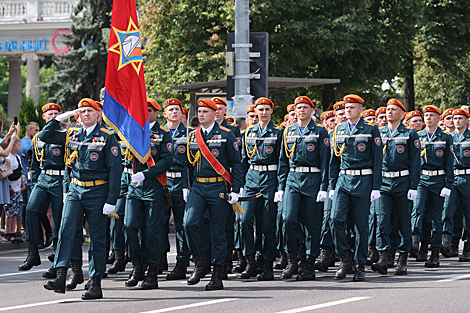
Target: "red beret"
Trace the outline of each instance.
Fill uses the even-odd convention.
[[[442,112],[442,118],[444,119],[446,116],[451,115],[453,114],[454,110],[455,109],[450,108],[443,111],[445,112]]]
[[[234,118],[229,116],[224,116],[225,120],[227,120],[227,122],[232,123],[234,122]]]
[[[407,121],[413,117],[417,116],[421,116],[419,117],[423,118],[423,115],[421,111],[417,110],[413,111],[412,111],[406,114],[405,119]]]
[[[332,117],[335,117],[335,115],[334,111],[326,111],[321,114],[320,118],[323,122],[323,120],[327,120]]]
[[[364,103],[364,101],[360,96],[353,94],[348,94],[350,95],[346,95],[343,99],[345,102],[346,103]]]
[[[188,114],[188,110],[186,108],[182,107],[182,112],[187,118]]]
[[[290,112],[295,110],[295,104],[291,104],[287,106],[287,112],[290,113]]]
[[[361,114],[362,117],[376,116],[376,114],[375,110],[371,109],[370,109],[363,111]]]
[[[386,107],[379,107],[376,111],[376,116],[378,116],[380,114],[385,114],[386,112]]]
[[[440,109],[435,106],[431,105],[426,105],[428,106],[424,106],[423,111],[424,113],[428,112],[432,112],[436,113],[440,115],[441,113]]]
[[[295,99],[294,104],[296,105],[300,103],[304,103],[308,104],[313,107],[315,107],[315,106],[312,100],[309,98],[305,96],[300,96]]]
[[[405,107],[401,102],[396,99],[390,99],[387,104],[388,105],[395,105],[399,106],[402,110],[406,112],[406,108]]]
[[[147,98],[147,104],[148,106],[152,106],[155,110],[160,111],[161,109],[160,105],[158,103],[155,99],[149,98]]]
[[[256,105],[251,105],[246,109],[246,113],[254,112],[255,106]]]
[[[78,106],[79,108],[84,107],[90,106],[96,109],[97,110],[101,110],[101,107],[99,103],[98,105],[98,102],[93,100],[89,98],[84,98],[80,100]]]
[[[274,108],[274,104],[273,103],[270,99],[264,97],[260,97],[262,98],[259,98],[255,101],[254,106],[256,107],[258,105],[270,105],[272,109]]]
[[[217,105],[223,105],[227,106],[227,104],[225,100],[219,97],[214,97],[210,100],[215,101],[213,102]]]
[[[179,105],[181,109],[182,107],[182,106],[181,102],[177,99],[171,98],[173,99],[168,99],[164,102],[163,106],[164,110],[167,106],[174,105]]]
[[[59,110],[57,111],[61,112],[61,107],[58,105],[54,103],[48,103],[43,106],[42,107],[42,112],[45,112],[49,110]]]
[[[217,105],[213,100],[209,99],[199,99],[198,102],[198,107],[207,107],[212,109],[216,111],[220,109],[218,107]]]
[[[345,102],[343,101],[338,101],[340,102],[335,103],[333,107],[334,109],[334,111],[339,111],[337,110],[345,109]]]
[[[456,109],[452,111],[454,112],[453,113],[454,117],[456,115],[463,115],[467,117],[468,118],[470,118],[470,113],[465,110],[461,109]]]

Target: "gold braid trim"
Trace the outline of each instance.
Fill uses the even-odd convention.
[[[76,150],[72,153],[69,152],[72,151],[68,148],[69,146],[69,140],[70,136],[74,130],[69,130],[66,136],[65,153],[64,157],[64,161],[66,166],[71,168],[71,165],[78,155],[78,150]]]
[[[334,143],[333,148],[335,154],[338,158],[341,157],[344,151],[345,147],[345,143],[342,144],[341,148],[339,148],[339,146],[336,142],[337,126],[336,126],[334,130],[333,139]]]
[[[193,167],[194,167],[197,162],[201,160],[201,154],[199,150],[197,152],[194,156],[190,150],[190,140],[191,136],[188,136],[187,141],[187,154],[188,160]]]
[[[253,150],[250,151],[250,150],[247,144],[247,137],[248,131],[246,131],[245,134],[245,146],[247,153],[247,155],[250,159],[253,158],[257,150],[257,145],[255,141],[255,146]]]
[[[286,152],[286,156],[290,159],[295,151],[296,145],[296,141],[293,145],[291,149],[289,149],[287,142],[287,130],[290,128],[286,128],[284,131],[284,144]]]
[[[123,159],[123,161],[132,161],[133,157],[133,155],[129,148],[126,148]]]
[[[44,147],[39,153],[39,150],[37,144],[38,139],[38,135],[36,134],[33,138],[32,142],[32,146],[33,146],[37,161],[38,161],[40,164],[44,156]]]

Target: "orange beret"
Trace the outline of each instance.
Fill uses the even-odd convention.
[[[406,114],[405,119],[407,121],[413,117],[417,116],[421,116],[419,117],[423,118],[423,115],[421,111],[417,110],[413,111],[412,111]]]
[[[362,117],[376,116],[376,114],[375,110],[371,109],[370,109],[363,111],[361,114]]]
[[[155,99],[149,98],[147,98],[147,104],[148,106],[152,106],[155,110],[160,111],[161,109],[160,105],[158,103]]]
[[[327,111],[325,112],[321,115],[325,114],[324,119],[327,120],[332,117],[335,117],[336,116],[334,112],[335,111]]]
[[[387,105],[391,105],[391,104],[399,106],[402,110],[406,112],[406,108],[405,107],[401,102],[396,99],[390,99],[387,103]]]
[[[103,109],[103,102],[99,101],[94,101],[97,103],[101,110]]]
[[[246,110],[246,112],[247,114],[251,112],[254,112],[255,106],[256,105],[250,105]]]
[[[207,107],[212,109],[216,111],[220,110],[219,109],[217,105],[213,100],[209,99],[199,99],[198,102],[198,107]]]
[[[340,102],[335,103],[333,107],[334,109],[334,111],[339,111],[337,110],[345,109],[345,102],[343,101],[338,101]]]
[[[287,106],[287,112],[290,113],[290,112],[295,110],[295,104],[291,104]]]
[[[182,106],[181,102],[177,99],[172,98],[170,99],[165,100],[165,101],[163,105],[163,109],[164,109],[168,106],[173,105],[179,105],[181,109],[182,107]]]
[[[463,115],[467,117],[468,118],[470,118],[470,113],[465,110],[461,109],[456,109],[452,111],[454,112],[453,113],[454,117],[456,115]]]
[[[78,121],[79,116],[79,112],[76,112],[74,116],[75,120]]]
[[[294,104],[296,105],[300,103],[304,103],[308,104],[313,107],[315,107],[315,106],[312,100],[309,98],[305,96],[300,96],[295,99]]]
[[[89,98],[84,98],[80,100],[78,106],[79,108],[84,107],[90,106],[96,109],[97,110],[101,110],[101,106],[95,101]]]
[[[353,94],[348,94],[350,95],[346,95],[343,99],[345,103],[364,103],[364,101],[360,96]]]
[[[274,103],[269,99],[264,97],[260,97],[262,98],[259,98],[255,101],[254,106],[255,108],[258,105],[270,105],[273,110],[274,108]]]
[[[378,116],[380,114],[385,114],[386,112],[386,107],[379,107],[376,111],[376,116]]]
[[[289,114],[286,114],[284,117],[284,122],[288,120],[289,116]]]
[[[234,118],[229,116],[227,116],[225,115],[224,117],[227,122],[232,123],[234,122]]]
[[[223,105],[227,106],[227,104],[225,100],[219,97],[212,97],[214,98],[210,99],[214,101],[216,105]]]
[[[444,111],[441,116],[442,116],[443,119],[449,115],[452,115],[454,111],[454,109],[450,108],[445,110]]]
[[[182,108],[182,112],[187,118],[188,114],[188,110],[186,108],[182,107],[181,110]]]
[[[45,112],[49,110],[59,110],[57,111],[61,112],[61,107],[58,105],[54,103],[48,103],[43,106],[42,107],[42,112]]]
[[[423,111],[424,113],[428,112],[432,112],[436,113],[440,115],[441,113],[440,109],[435,106],[431,105],[426,105],[428,106],[424,106]]]

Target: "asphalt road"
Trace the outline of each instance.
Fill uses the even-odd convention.
[[[280,271],[275,272],[276,280],[268,282],[259,282],[253,278],[247,281],[238,280],[235,274],[229,275],[229,280],[224,281],[225,290],[205,292],[204,287],[209,278],[194,286],[188,286],[185,281],[165,281],[165,274],[160,276],[158,290],[140,290],[136,288],[128,288],[123,285],[130,271],[130,264],[125,272],[114,275],[102,282],[104,298],[100,300],[82,301],[80,297],[83,291],[83,284],[75,291],[58,294],[43,288],[44,280],[40,275],[52,264],[46,259],[51,250],[41,251],[42,264],[26,272],[17,272],[17,266],[25,259],[26,251],[16,251],[0,252],[0,312],[60,312],[124,312],[128,313],[141,312],[224,312],[324,312],[470,312],[470,263],[459,263],[457,258],[445,259],[441,257],[441,267],[437,269],[425,269],[423,263],[409,262],[408,276],[379,275],[366,268],[366,282],[354,283],[350,274],[343,282],[334,281],[334,270],[324,273],[317,273],[317,281],[299,282],[293,280],[280,280]],[[174,236],[172,240],[172,250],[169,255],[170,268],[174,265],[175,259]],[[83,249],[83,258],[87,260],[87,244]]]

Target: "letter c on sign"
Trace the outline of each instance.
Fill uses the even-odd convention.
[[[62,35],[70,35],[71,33],[70,31],[66,29],[63,29],[58,31],[53,35],[52,40],[52,46],[55,52],[59,54],[66,54],[70,49],[70,47],[69,46],[65,46],[64,50],[57,47],[55,42],[56,38]]]

